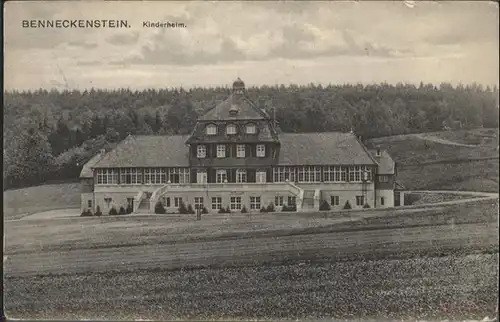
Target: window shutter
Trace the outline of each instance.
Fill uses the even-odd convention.
[[[234,183],[236,182],[236,169],[230,169],[230,177],[228,181]]]
[[[190,180],[191,178],[191,183],[196,183],[197,181],[197,171],[195,169],[191,169]]]
[[[247,181],[251,183],[255,183],[256,181],[256,170],[254,169],[248,169],[247,172]]]
[[[210,177],[209,182],[211,183],[215,183],[216,181],[216,169],[210,169],[209,173]]]
[[[270,169],[266,169],[266,182],[270,182],[274,181],[272,179],[272,174]]]
[[[216,158],[217,156],[217,145],[215,144],[211,144],[210,146],[211,150],[211,154],[212,158]]]
[[[226,144],[225,147],[226,157],[230,157],[230,149],[231,145],[230,144]]]

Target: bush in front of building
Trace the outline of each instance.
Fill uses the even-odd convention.
[[[228,205],[225,210],[226,213],[231,213],[230,207]]]
[[[285,205],[287,204],[283,205],[282,210],[284,212],[293,212],[297,211],[297,209],[296,205]]]
[[[244,204],[241,210],[241,213],[248,213],[248,211],[245,205]]]
[[[97,205],[96,209],[95,216],[102,216],[102,213],[99,205],[98,207]]]
[[[119,210],[119,213],[117,214],[121,215],[125,215],[127,214],[125,209],[122,205]]]
[[[81,214],[81,217],[84,217],[93,216],[92,211],[91,213],[90,209],[86,209],[88,210],[84,210]]]
[[[272,203],[268,205],[266,209],[266,212],[275,212],[275,210],[274,203],[273,205]]]
[[[322,211],[327,211],[331,210],[331,208],[328,202],[324,200],[323,200],[320,205],[319,210]]]
[[[158,201],[155,205],[155,214],[165,214],[166,212],[166,210],[161,201]]]
[[[363,207],[364,208],[371,208],[369,204],[367,203],[365,203]]]
[[[109,212],[110,217],[111,216],[115,216],[119,214],[118,213],[115,207],[112,207]]]
[[[344,209],[352,209],[352,208],[348,200],[347,200],[343,208]]]
[[[195,212],[192,206],[190,205],[192,204],[188,204],[187,208],[186,210],[188,214],[195,214]]]
[[[183,202],[181,202],[179,206],[178,210],[180,214],[188,214],[188,210]]]
[[[133,206],[130,204],[129,204],[126,209],[126,214],[131,214],[133,211]]]
[[[267,212],[267,208],[266,207],[262,207],[260,210],[261,213],[263,213]]]
[[[209,213],[207,208],[205,207],[203,207],[202,210],[202,214],[208,214]]]
[[[220,207],[218,213],[222,214],[226,212],[225,208],[221,207],[221,209]]]

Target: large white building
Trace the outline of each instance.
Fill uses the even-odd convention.
[[[233,83],[232,94],[224,101],[199,118],[191,134],[167,136],[129,136],[109,152],[97,155],[84,166],[80,176],[82,187],[81,204],[82,210],[89,209],[95,212],[97,205],[105,215],[111,207],[132,206],[135,212],[153,212],[158,200],[163,203],[168,212],[176,212],[181,203],[197,208],[206,207],[210,213],[228,207],[233,211],[239,211],[244,207],[249,211],[257,211],[273,203],[278,210],[285,204],[296,205],[297,211],[318,210],[322,201],[329,202],[331,209],[343,209],[347,201],[352,208],[373,207],[393,207],[396,165],[387,152],[379,150],[369,151],[353,133],[330,132],[326,133],[281,133],[277,125],[264,110],[260,109],[247,98],[243,81],[239,79]]]

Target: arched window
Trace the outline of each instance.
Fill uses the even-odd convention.
[[[217,133],[217,128],[214,124],[210,124],[206,126],[206,134],[209,135],[216,135]]]
[[[250,123],[246,125],[246,133],[249,134],[255,134],[256,132],[256,128],[255,124]]]
[[[236,126],[234,124],[231,124],[227,125],[226,129],[226,133],[229,134],[236,134]]]

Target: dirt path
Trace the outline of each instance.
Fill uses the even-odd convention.
[[[419,133],[421,134],[413,134],[413,136],[423,140],[425,140],[441,144],[448,145],[463,147],[467,147],[474,148],[480,147],[477,145],[473,145],[463,144],[436,137],[432,135],[427,134],[423,134]]]

